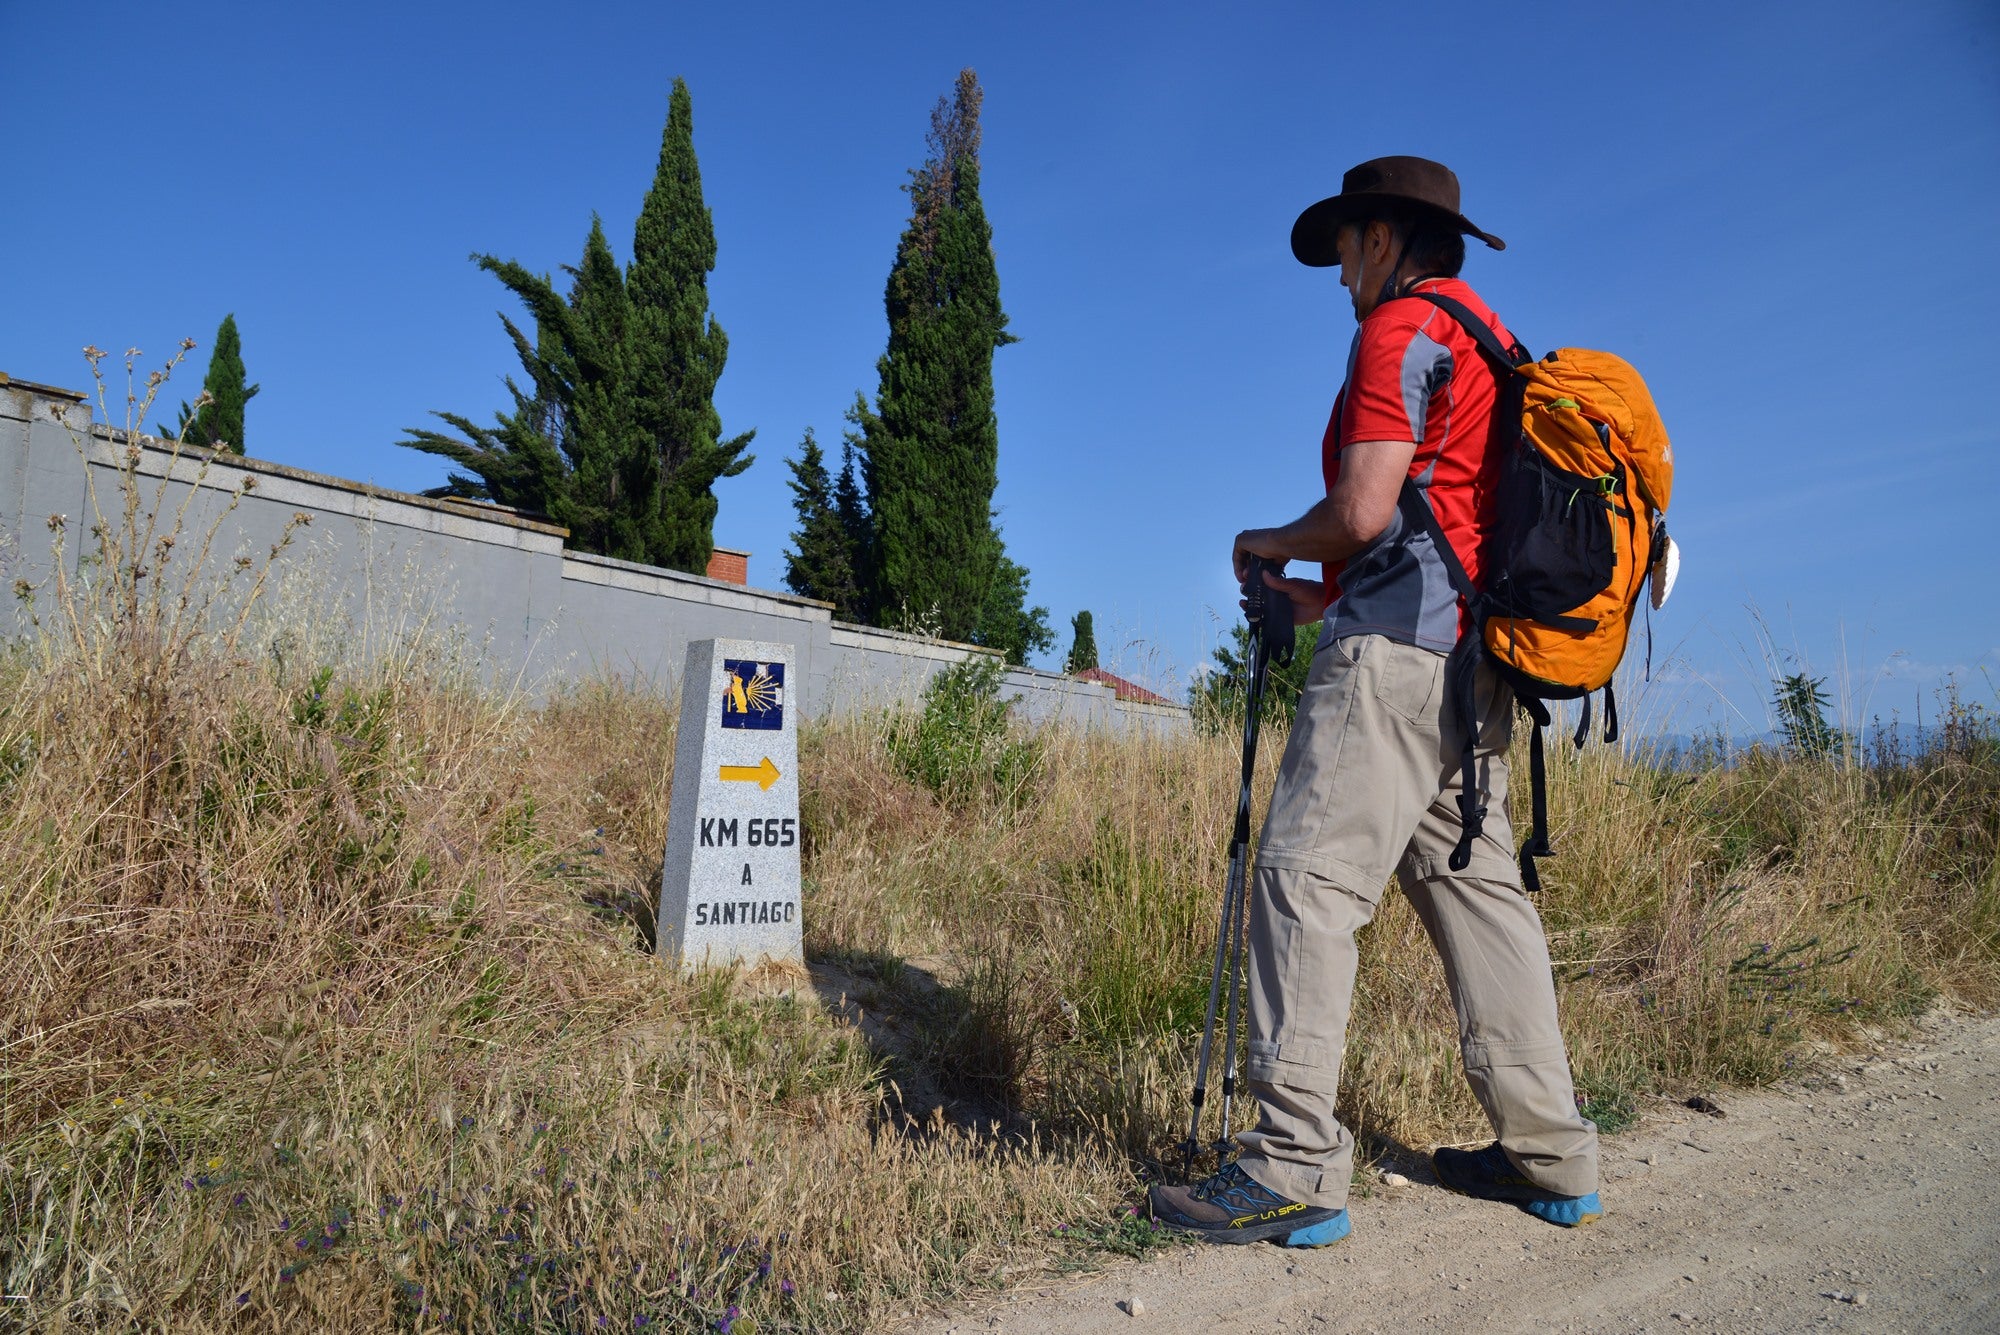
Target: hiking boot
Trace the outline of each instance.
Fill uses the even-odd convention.
[[[1258,1184],[1233,1161],[1208,1178],[1189,1187],[1154,1186],[1148,1193],[1149,1212],[1154,1221],[1217,1243],[1234,1244],[1270,1240],[1289,1247],[1321,1247],[1347,1238],[1352,1226],[1347,1211],[1296,1203]]]
[[[1520,1173],[1497,1141],[1485,1148],[1470,1151],[1439,1147],[1433,1153],[1434,1170],[1440,1184],[1453,1191],[1476,1198],[1513,1203],[1539,1219],[1564,1227],[1576,1227],[1591,1223],[1602,1217],[1603,1209],[1596,1191],[1583,1196],[1563,1196],[1537,1186]]]

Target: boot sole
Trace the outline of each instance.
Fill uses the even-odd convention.
[[[1268,1241],[1284,1247],[1311,1248],[1330,1246],[1347,1238],[1352,1232],[1351,1215],[1344,1209],[1329,1217],[1305,1226],[1286,1220],[1238,1228],[1208,1228],[1183,1226],[1163,1219],[1159,1221],[1179,1233],[1221,1245],[1242,1245]]]
[[[1347,1211],[1343,1209],[1333,1217],[1311,1226],[1296,1230],[1285,1239],[1281,1245],[1294,1248],[1315,1248],[1329,1246],[1346,1239],[1352,1232],[1351,1220]]]
[[[1597,1192],[1574,1198],[1533,1198],[1482,1191],[1447,1179],[1443,1173],[1436,1173],[1440,1185],[1456,1194],[1470,1198],[1512,1205],[1545,1222],[1561,1227],[1571,1228],[1587,1226],[1601,1219],[1604,1212]]]

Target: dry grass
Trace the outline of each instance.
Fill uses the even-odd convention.
[[[41,1323],[223,1325],[237,1306],[326,1329],[377,1327],[427,1315],[464,1328],[708,1323],[744,1311],[771,1329],[860,1327],[893,1304],[997,1272],[1018,1244],[1080,1214],[1108,1214],[1119,1188],[1108,1158],[981,1142],[948,1128],[927,1136],[881,1134],[877,1060],[811,998],[741,989],[727,976],[678,980],[640,951],[628,920],[589,910],[649,890],[666,803],[671,730],[664,702],[590,689],[533,713],[425,674],[281,684],[259,665],[195,657],[152,714],[129,707],[143,677],[123,665],[12,663],[0,743],[12,761],[0,829],[0,992],[11,999],[0,1029],[0,1269]]]
[[[1630,1121],[1641,1094],[1766,1081],[1781,1075],[1810,1041],[1838,1041],[1903,1021],[1940,997],[1986,1006],[2000,996],[2000,747],[1990,713],[1958,704],[1962,726],[1920,755],[1800,761],[1762,750],[1731,766],[1664,764],[1641,750],[1551,748],[1551,799],[1559,857],[1544,864],[1543,914],[1550,932],[1573,1061],[1591,1112],[1610,1128]],[[1237,760],[1234,738],[1120,742],[1060,733],[1048,736],[1030,801],[955,812],[898,783],[878,725],[860,721],[822,729],[814,751],[818,772],[842,776],[815,792],[810,943],[818,952],[958,960],[962,1006],[988,1046],[1010,1047],[1008,1060],[968,1062],[962,1046],[937,1074],[969,1097],[997,1098],[1063,1126],[1083,1126],[1139,1163],[1159,1162],[1182,1132],[1192,1032],[1201,1022]],[[1408,903],[1392,892],[1365,936],[1344,1080],[1344,1115],[1379,1152],[1482,1138],[1486,1126],[1459,1073],[1454,1019],[1441,967]],[[1266,745],[1257,792],[1266,796],[1282,734]],[[1525,828],[1525,755],[1516,755],[1516,822]]]
[[[672,702],[612,684],[587,684],[533,709],[415,646],[366,666],[275,660],[179,616],[170,581],[130,600],[131,566],[108,558],[95,585],[59,591],[54,628],[0,662],[0,1238],[1,1323],[50,1329],[598,1329],[858,1330],[941,1295],[1148,1240],[1122,1216],[1141,1170],[1179,1138],[1234,789],[1232,739],[1127,741],[910,715],[812,725],[802,737],[809,955],[840,964],[903,1018],[904,1042],[880,1052],[811,991],[777,979],[675,978],[643,951],[671,784]],[[1812,1039],[1840,1040],[1946,997],[1987,1005],[2000,993],[2000,767],[1989,719],[1969,714],[1955,741],[1869,765],[1757,755],[1731,768],[1670,768],[1602,748],[1554,760],[1556,843],[1546,896],[1574,1059],[1595,1113],[1612,1124],[1647,1091],[1772,1078]],[[1367,936],[1346,1077],[1346,1112],[1378,1149],[1476,1137],[1441,973],[1408,907],[1393,893]],[[902,1092],[932,1088],[956,1116],[932,1116]]]

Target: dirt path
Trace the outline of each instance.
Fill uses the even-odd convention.
[[[1073,1332],[1514,1330],[1609,1331],[2000,1331],[2000,1019],[1933,1022],[1913,1044],[1827,1066],[1824,1074],[1788,1088],[1726,1099],[1721,1120],[1667,1105],[1631,1133],[1605,1142],[1605,1219],[1575,1232],[1548,1227],[1509,1207],[1458,1198],[1424,1182],[1353,1201],[1354,1235],[1334,1248],[1298,1253],[1265,1245],[1179,1249],[1147,1264],[1130,1263],[1072,1286],[1035,1286],[911,1323],[923,1335],[1068,1335]],[[1135,1295],[1144,1309],[1135,1319],[1123,1307]]]

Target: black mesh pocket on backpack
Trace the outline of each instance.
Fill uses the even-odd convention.
[[[1597,596],[1611,583],[1615,570],[1615,548],[1610,519],[1615,489],[1609,497],[1601,489],[1604,480],[1580,477],[1550,466],[1532,449],[1523,449],[1509,464],[1497,499],[1503,533],[1490,597],[1497,615],[1552,623]]]

